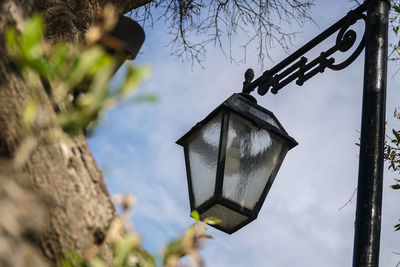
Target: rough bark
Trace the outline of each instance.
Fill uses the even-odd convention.
[[[53,264],[60,258],[66,255],[68,250],[73,250],[83,255],[95,246],[100,246],[106,256],[112,252],[103,241],[112,220],[117,215],[106,188],[102,174],[90,152],[84,136],[71,137],[64,134],[59,127],[42,128],[55,114],[45,90],[39,85],[32,89],[8,63],[3,34],[8,26],[21,27],[22,21],[36,11],[43,14],[48,25],[47,36],[52,41],[81,39],[89,26],[96,11],[107,3],[115,4],[119,12],[123,13],[150,1],[98,0],[50,0],[46,1],[34,0],[2,0],[0,5],[0,158],[6,159],[9,165],[11,161],[17,168],[19,160],[15,161],[15,157],[26,158],[21,169],[29,178],[35,189],[24,187],[27,204],[37,203],[38,207],[46,204],[46,212],[37,211],[43,215],[38,216],[34,233],[40,231],[40,239],[30,240],[31,244],[38,241],[44,254]],[[34,135],[38,144],[30,154],[21,149],[28,139],[21,126],[22,114],[27,103],[32,97],[39,98],[41,103],[33,129]],[[0,195],[3,189],[9,196],[18,198],[16,191],[5,190],[5,181],[12,182],[9,174],[6,178],[3,174],[0,178]],[[23,244],[25,230],[14,232]],[[0,201],[0,212],[3,218],[8,217],[4,207]],[[12,239],[4,239],[6,246],[13,247]],[[17,210],[23,201],[13,201],[14,206]],[[43,203],[37,195],[45,196],[49,201]],[[32,210],[23,216],[36,216]],[[10,214],[10,218],[17,220],[20,216]],[[5,266],[25,266],[16,263]],[[36,254],[38,261],[42,261],[41,256]],[[3,252],[0,245],[0,261]],[[29,250],[34,254],[38,250]],[[27,225],[20,225],[23,229]],[[0,165],[4,165],[4,159]]]
[[[2,214],[2,218],[0,221],[0,266],[26,267],[33,266],[38,266],[45,267],[50,265],[42,254],[39,247],[37,245],[40,241],[40,234],[44,231],[44,226],[43,222],[46,221],[48,214],[45,208],[48,204],[45,196],[40,195],[37,191],[33,189],[32,184],[27,176],[10,168],[10,161],[0,161],[0,179],[1,183],[0,192],[0,210]]]

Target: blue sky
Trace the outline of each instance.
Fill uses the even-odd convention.
[[[215,238],[208,242],[201,252],[208,267],[280,266],[334,267],[341,266],[351,266],[355,207],[355,198],[344,208],[340,209],[350,198],[357,186],[358,164],[358,147],[354,145],[358,140],[360,125],[364,54],[362,54],[351,66],[340,72],[328,70],[316,76],[301,87],[294,84],[289,85],[277,95],[256,96],[259,104],[274,112],[287,131],[298,141],[299,145],[289,152],[279,172],[257,220],[230,236],[209,227],[208,232]],[[154,104],[127,103],[108,112],[95,134],[88,142],[93,153],[104,173],[111,194],[132,193],[139,199],[133,211],[133,222],[136,229],[143,237],[144,246],[152,252],[160,252],[166,241],[182,234],[191,223],[183,150],[174,142],[218,105],[232,94],[240,91],[244,72],[249,67],[254,68],[257,78],[261,73],[255,49],[247,51],[247,62],[243,64],[231,63],[217,48],[209,47],[203,69],[188,62],[182,62],[170,56],[169,37],[160,25],[155,25],[153,29],[146,28],[146,41],[136,61],[137,65],[149,65],[153,69],[150,78],[137,89],[140,94],[156,94],[160,100]],[[396,174],[385,172],[380,261],[382,267],[396,266],[400,257],[392,252],[400,252],[400,233],[393,232],[393,227],[398,221],[400,214],[397,204],[400,200],[400,193],[388,188]],[[293,28],[298,34],[294,43],[293,51],[346,14],[354,5],[346,0],[326,1],[317,1],[311,13],[318,24],[306,23],[303,28]],[[389,128],[400,128],[400,124],[392,119],[393,110],[400,105],[399,76],[391,77],[400,66],[389,63],[387,117]],[[277,47],[269,50],[273,60],[265,63],[266,69],[271,67],[288,55]],[[334,43],[328,41],[316,50],[317,54]],[[236,36],[235,41],[244,42],[242,36]]]

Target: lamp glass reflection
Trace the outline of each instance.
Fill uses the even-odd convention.
[[[192,184],[194,196],[194,205],[196,208],[212,197],[214,193],[216,177],[221,126],[221,115],[218,115],[203,127],[195,132],[188,140],[188,144],[190,171],[192,179]]]
[[[228,134],[223,187],[223,197],[233,201],[246,208],[253,209],[255,205],[258,201],[270,177],[273,170],[277,163],[282,150],[283,141],[267,131],[256,127],[250,122],[235,114],[231,114],[229,122]]]

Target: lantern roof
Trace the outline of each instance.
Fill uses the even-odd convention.
[[[204,119],[191,128],[191,130],[181,137],[176,143],[182,146],[185,144],[185,140],[190,136],[196,131],[201,128],[205,125],[213,118],[219,113],[225,110],[234,112],[247,119],[259,127],[268,131],[272,132],[281,137],[287,140],[287,144],[289,149],[295,147],[298,143],[291,137],[288,134],[282,125],[273,113],[257,104],[255,98],[249,95],[241,93],[235,93],[216,108]]]

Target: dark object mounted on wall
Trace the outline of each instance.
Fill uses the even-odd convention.
[[[137,22],[130,18],[125,16],[120,15],[117,23],[115,27],[109,34],[105,34],[101,41],[107,48],[111,53],[122,52],[127,59],[134,60],[139,52],[144,42],[145,38],[145,33],[143,29]]]

